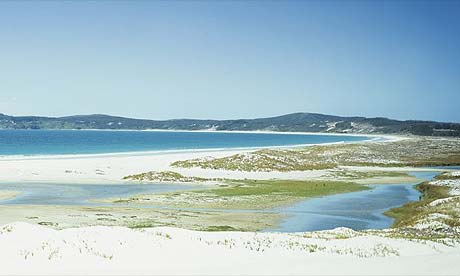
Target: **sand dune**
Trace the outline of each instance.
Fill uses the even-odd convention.
[[[458,275],[460,271],[460,245],[448,246],[441,243],[417,241],[389,238],[376,234],[357,232],[344,228],[327,231],[289,234],[283,233],[206,232],[201,232],[172,228],[155,228],[136,230],[120,227],[92,227],[69,229],[57,231],[46,227],[22,223],[14,223],[0,227],[0,257],[2,261],[1,274],[83,274],[89,271],[93,274],[237,274],[315,274],[340,275],[349,274],[372,275],[392,274],[443,275]]]

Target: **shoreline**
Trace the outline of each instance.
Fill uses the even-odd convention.
[[[57,159],[78,158],[104,157],[121,156],[140,156],[182,153],[219,152],[223,151],[228,152],[232,151],[238,153],[240,152],[253,151],[265,149],[283,149],[298,148],[322,145],[349,144],[368,142],[394,142],[413,138],[410,136],[399,135],[359,134],[333,133],[301,132],[285,132],[263,131],[233,131],[191,130],[187,131],[179,130],[116,130],[94,129],[88,129],[88,131],[142,131],[165,132],[189,132],[218,133],[239,133],[262,134],[296,135],[315,135],[360,137],[367,138],[372,138],[355,141],[344,141],[320,143],[298,144],[289,145],[269,146],[238,147],[216,148],[179,149],[152,150],[98,153],[64,154],[43,154],[15,155],[0,155],[0,161],[23,160]],[[71,131],[81,131],[72,129]],[[50,131],[54,131],[52,128]]]
[[[290,131],[284,131],[262,130],[224,130],[202,129],[196,130],[174,129],[36,129],[39,131],[123,131],[130,132],[128,131],[139,132],[179,132],[202,133],[236,133],[267,134],[309,135],[320,135],[343,136],[343,135],[350,136],[373,136],[377,137],[384,136],[397,136],[395,137],[403,136],[403,137],[412,135],[400,134],[382,134],[348,133],[330,132],[326,132]],[[24,131],[36,131],[32,129],[0,129],[0,131],[6,130],[9,131],[17,131],[15,130]]]
[[[122,177],[153,171],[173,171],[187,177],[199,177],[215,179],[253,179],[258,180],[281,179],[314,179],[323,176],[331,171],[331,169],[295,171],[247,171],[193,168],[179,168],[170,166],[173,162],[198,158],[222,158],[237,154],[253,152],[263,148],[255,148],[235,149],[190,150],[171,151],[161,152],[156,151],[150,152],[130,152],[114,154],[51,155],[31,156],[19,158],[15,156],[0,156],[0,182],[19,182],[38,183],[42,182],[66,184],[70,183],[81,184],[118,184],[129,183]],[[333,143],[324,143],[319,145],[361,144],[374,143],[373,138],[368,140]],[[414,138],[409,137],[392,137],[384,137],[384,143]],[[304,145],[295,145],[297,146],[266,147],[270,149],[296,149]],[[398,167],[394,170],[425,170],[427,169],[409,167],[405,168]],[[393,168],[374,167],[369,169],[388,170]],[[312,143],[307,146],[316,146]]]

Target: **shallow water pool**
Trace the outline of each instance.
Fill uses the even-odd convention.
[[[367,185],[372,189],[356,192],[333,195],[318,198],[308,199],[287,207],[279,208],[275,210],[287,216],[277,228],[273,229],[267,229],[269,231],[293,232],[322,230],[333,229],[337,227],[347,227],[355,230],[372,229],[381,229],[390,227],[393,223],[393,219],[382,214],[392,208],[400,206],[411,201],[415,201],[419,199],[420,194],[415,188],[416,183],[397,183],[393,184],[385,184]],[[412,172],[411,174],[422,180],[430,180],[439,173],[427,171],[425,172]]]

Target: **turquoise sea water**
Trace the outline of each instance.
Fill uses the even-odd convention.
[[[251,133],[205,132],[132,131],[101,131],[79,130],[0,130],[0,155],[38,155],[61,154],[90,154],[149,151],[213,149],[226,148],[244,148],[278,146],[287,146],[308,144],[362,141],[370,138],[363,136],[311,135],[298,134],[294,135],[286,134]]]

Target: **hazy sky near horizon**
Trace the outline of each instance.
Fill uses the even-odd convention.
[[[249,118],[279,115],[294,112],[312,112],[340,115],[382,116],[400,119],[423,119],[460,122],[460,1],[231,1],[227,2],[209,1],[50,1],[2,2],[0,6],[0,113],[16,115],[45,115],[52,116],[100,113],[150,119],[186,118]]]

